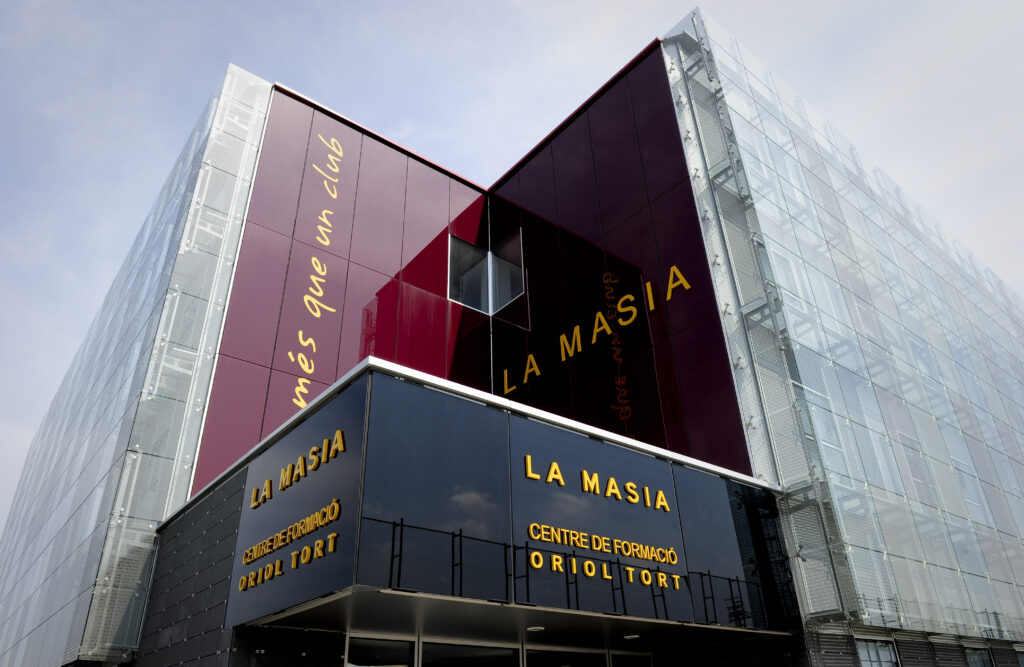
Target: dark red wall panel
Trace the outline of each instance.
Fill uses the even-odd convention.
[[[220,353],[269,367],[273,356],[291,241],[289,238],[257,225],[248,225],[244,231],[226,316]]]
[[[408,160],[407,156],[376,140],[364,137],[360,163],[360,175],[356,196],[351,255],[351,260],[365,267],[396,277],[401,267],[401,244],[404,215],[404,196]]]
[[[203,488],[259,442],[270,375],[270,370],[265,367],[221,355],[218,362],[210,399],[210,405],[203,429],[202,446],[198,452],[193,487],[196,492]]]

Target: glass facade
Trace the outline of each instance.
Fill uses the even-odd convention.
[[[1024,556],[1021,539],[1024,532],[1024,314],[1019,297],[961,246],[951,240],[881,172],[865,170],[854,148],[727,34],[695,11],[668,34],[662,46],[691,174],[729,346],[755,474],[779,482],[786,492],[782,505],[790,543],[800,556],[793,561],[807,627],[842,619],[858,625],[1019,641],[1024,640]],[[864,643],[861,664],[891,664],[874,644]]]
[[[222,90],[201,116],[136,239],[32,443],[0,548],[0,665],[55,665],[79,659],[120,659],[136,646],[149,583],[156,525],[187,499],[212,368],[212,351],[217,343],[270,89],[269,84],[231,66]]]

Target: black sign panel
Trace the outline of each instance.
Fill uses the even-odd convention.
[[[671,464],[666,461],[514,416],[510,421],[514,540],[516,546],[517,600],[540,605],[682,620],[692,620],[690,594]]]
[[[282,438],[248,465],[246,488],[235,551],[226,625],[234,626],[350,586],[353,582],[354,551],[359,495],[367,379],[364,375]]]

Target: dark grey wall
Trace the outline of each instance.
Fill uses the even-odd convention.
[[[179,664],[208,665],[228,665],[232,631],[223,627],[231,577],[232,561],[246,475],[244,468],[221,483],[211,492],[161,529],[155,575],[136,662],[140,666]]]

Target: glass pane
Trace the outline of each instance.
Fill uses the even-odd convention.
[[[352,638],[349,642],[349,646],[346,664],[353,667],[411,667],[413,663],[413,642],[363,639]]]
[[[526,656],[527,667],[606,667],[605,654],[561,651],[546,651],[528,650]]]
[[[473,246],[455,237],[451,237],[449,266],[450,264],[449,298],[480,311],[488,312],[488,293],[487,254],[485,250]]]
[[[517,649],[507,648],[476,646],[467,646],[424,643],[422,649],[422,667],[473,667],[477,666],[498,667],[518,667],[519,661],[519,654]]]

